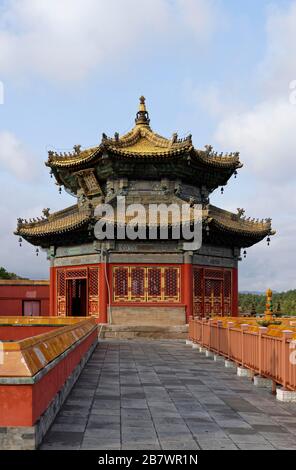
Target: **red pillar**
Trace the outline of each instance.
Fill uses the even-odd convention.
[[[106,260],[102,259],[101,262],[99,272],[99,286],[100,292],[99,290],[100,295],[99,300],[99,313],[100,311],[99,319],[100,323],[107,323],[108,321],[108,316],[107,312],[108,308],[108,287],[107,283],[108,275],[108,263],[106,263]]]
[[[192,257],[192,253],[187,251],[184,255],[183,276],[183,297],[186,308],[186,323],[189,323],[189,319],[193,314],[193,280]]]
[[[54,267],[50,267],[50,277],[49,296],[49,315],[52,316],[56,316],[56,294],[55,296],[56,290],[56,272]]]
[[[232,274],[232,316],[238,316],[238,269],[233,267]]]

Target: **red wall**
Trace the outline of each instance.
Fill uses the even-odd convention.
[[[56,394],[63,386],[67,379],[70,375],[94,342],[97,341],[97,331],[96,329],[78,345],[71,352],[36,383],[32,385],[23,385],[19,384],[15,385],[0,385],[0,427],[11,426],[33,426],[46,409]]]
[[[46,333],[54,330],[61,327],[59,326],[18,326],[12,325],[14,326],[0,326],[0,341],[9,341],[13,340],[16,341],[25,339],[34,336]],[[1,318],[0,321],[1,324]]]
[[[23,285],[0,285],[0,316],[22,316],[23,308],[23,300],[40,300],[41,316],[49,316],[49,285],[36,285],[27,283],[29,284]]]

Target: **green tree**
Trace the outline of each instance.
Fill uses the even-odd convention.
[[[296,315],[296,289],[294,290],[290,290],[286,292],[274,293],[273,297],[274,313],[276,313],[279,306],[282,315]],[[252,310],[253,305],[254,306],[257,314],[263,314],[265,310],[266,296],[262,294],[239,293],[239,302],[240,312],[249,314]]]
[[[24,279],[14,274],[16,273],[11,273],[7,271],[4,267],[0,267],[0,279],[8,280],[11,279],[11,280],[16,279]]]

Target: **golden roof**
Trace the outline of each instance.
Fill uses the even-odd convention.
[[[25,238],[28,237],[42,237],[71,231],[83,226],[83,225],[87,223],[91,215],[89,209],[85,209],[79,210],[78,206],[74,205],[64,210],[51,214],[46,218],[40,219],[36,221],[28,221],[30,222],[23,221],[18,223],[17,231],[14,233]]]
[[[211,146],[206,146],[204,150],[198,150],[193,147],[191,134],[181,140],[175,132],[170,139],[160,136],[151,129],[149,115],[146,109],[145,98],[141,96],[139,110],[136,116],[135,125],[132,130],[121,136],[116,132],[113,138],[108,137],[103,133],[101,143],[97,146],[89,149],[81,150],[80,146],[76,145],[73,152],[69,153],[59,153],[50,151],[48,161],[46,165],[53,168],[68,168],[88,165],[102,157],[107,153],[123,158],[130,157],[138,158],[173,157],[185,154],[190,155],[190,158],[208,166],[231,168],[235,169],[242,166],[239,161],[239,153],[232,153],[224,155],[215,153]]]
[[[250,219],[246,219],[244,215],[244,211],[238,210],[237,214],[221,209],[215,206],[209,205],[208,215],[209,221],[213,223],[217,227],[228,232],[231,231],[238,234],[247,235],[254,235],[258,236],[261,235],[263,237],[269,234],[273,236],[276,232],[272,230],[271,223],[271,219],[264,219],[260,220]]]
[[[93,211],[89,208],[82,208],[75,205],[61,211],[49,215],[48,219],[44,220],[26,223],[25,222],[19,223],[16,234],[25,238],[33,239],[37,239],[48,236],[60,234],[73,231],[85,225],[93,219]],[[269,234],[271,235],[275,234],[271,227],[271,219],[265,219],[260,221],[254,219],[250,220],[245,218],[241,212],[237,214],[223,210],[215,206],[210,205],[203,209],[203,221],[218,228],[219,231],[225,231],[244,236],[248,236],[262,239]],[[115,210],[115,223],[129,223],[135,216],[127,217],[123,220],[117,219]],[[180,199],[176,198],[170,203],[185,203]],[[169,212],[168,225],[172,225],[172,214]],[[141,225],[145,225],[149,222],[145,218],[138,223]],[[190,213],[190,221],[194,221],[193,208]],[[183,218],[182,223],[189,221]],[[159,216],[156,223],[159,224]],[[110,223],[114,221],[110,219]]]

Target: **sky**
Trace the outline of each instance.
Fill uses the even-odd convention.
[[[296,203],[296,0],[247,0],[151,0],[144,2],[131,0],[0,0],[0,178],[1,192],[0,215],[0,265],[22,276],[43,279],[48,277],[48,265],[44,252],[36,257],[34,247],[25,242],[19,248],[17,237],[13,235],[17,217],[27,218],[40,216],[43,208],[50,207],[52,212],[73,204],[73,198],[64,192],[60,195],[44,164],[49,149],[68,151],[76,144],[89,147],[100,143],[102,131],[112,136],[116,130],[121,134],[132,129],[140,95],[144,95],[151,120],[151,127],[158,133],[168,137],[177,131],[180,137],[192,133],[195,147],[200,148],[209,143],[218,151],[239,151],[244,165],[236,179],[231,178],[222,196],[219,190],[212,194],[211,203],[235,212],[238,207],[245,209],[247,217],[271,217],[277,233],[268,248],[266,240],[249,249],[246,259],[239,266],[239,290],[260,291],[270,287],[278,291],[296,288],[295,281],[296,252],[294,242]]]

